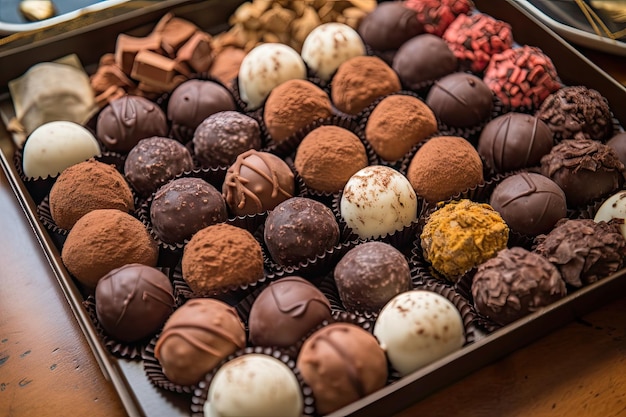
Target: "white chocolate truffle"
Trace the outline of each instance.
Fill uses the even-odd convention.
[[[465,342],[465,332],[462,318],[456,307],[446,298],[434,292],[421,290],[413,290],[396,295],[381,311],[376,321],[373,333],[378,339],[392,366],[404,376],[437,360],[461,348]]]
[[[23,151],[23,171],[26,177],[33,178],[55,176],[67,168],[73,165],[99,155],[101,151],[97,140],[89,130],[79,124],[68,121],[53,121],[41,125],[32,132],[25,143]]]
[[[330,22],[321,25],[312,30],[306,38],[303,44],[301,55],[304,61],[313,72],[322,79],[328,81],[342,63],[353,57],[366,55],[365,45],[357,31],[344,23]]]
[[[293,371],[285,364],[274,357],[262,354],[250,353],[235,358],[227,362],[217,371],[210,384],[207,400],[204,405],[204,416],[211,417],[243,416],[254,417],[300,417],[303,412],[303,399],[300,385]]]
[[[594,220],[596,222],[605,221],[607,222],[614,218],[625,220],[625,224],[620,224],[620,232],[626,239],[626,191],[619,191],[607,199],[600,207],[596,213]]]
[[[268,96],[272,89],[286,81],[293,79],[306,79],[306,66],[300,55],[292,48],[286,45],[277,43],[266,43],[257,46],[247,53],[242,61],[238,75],[238,86],[241,99],[247,104],[248,111],[259,108]]]
[[[374,238],[387,235],[404,228],[416,220],[418,206],[416,193],[407,178],[395,169],[379,165],[372,165],[362,169],[354,174],[348,181],[344,187],[340,202],[340,210],[341,216],[348,226],[361,238]]]

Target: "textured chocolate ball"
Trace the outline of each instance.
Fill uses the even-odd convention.
[[[415,11],[404,6],[403,2],[394,1],[381,3],[362,19],[357,30],[366,44],[378,51],[396,50],[404,43],[410,39],[424,32],[423,26],[417,19]]]
[[[289,276],[273,282],[260,293],[253,303],[249,314],[248,325],[250,342],[254,345],[288,347],[300,341],[314,328],[326,321],[332,321],[330,302],[320,290],[308,281],[300,277],[294,276]]]
[[[160,330],[175,308],[175,299],[173,295],[173,288],[167,276],[158,269],[140,264],[126,264],[110,272],[99,280],[95,290],[95,302],[97,318],[107,334],[119,341],[132,343],[153,335]]]

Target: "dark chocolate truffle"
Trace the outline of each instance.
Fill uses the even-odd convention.
[[[175,308],[175,302],[172,285],[166,275],[158,269],[140,264],[126,264],[110,272],[98,281],[95,291],[95,302],[97,318],[104,329],[111,337],[119,341],[132,343],[154,335],[164,324]]]
[[[619,159],[622,164],[626,165],[626,132],[620,132],[612,137],[606,144],[613,149],[616,153]]]
[[[330,302],[320,290],[308,281],[300,277],[294,276],[288,276],[273,282],[260,293],[253,303],[249,315],[248,325],[250,342],[254,345],[288,347],[300,341],[317,326],[324,322],[332,320]]]
[[[477,149],[487,166],[496,173],[500,173],[538,166],[542,157],[550,152],[553,146],[553,137],[552,132],[546,124],[535,116],[522,113],[510,112],[495,118],[487,123],[479,136]]]
[[[500,325],[505,325],[553,303],[566,295],[566,287],[561,275],[555,266],[542,257],[521,247],[515,247],[501,250],[496,256],[479,265],[473,280],[471,288],[475,306],[477,311]]]
[[[228,217],[226,203],[220,191],[210,184],[199,178],[186,177],[173,180],[163,186],[154,194],[150,208],[150,219],[156,235],[163,241],[167,243],[182,243],[198,231],[208,226],[226,221]]]
[[[334,270],[334,277],[340,298],[347,311],[353,312],[378,313],[386,303],[398,294],[412,289],[412,285],[408,261],[400,251],[389,244],[382,242],[371,241],[362,243],[348,251],[337,264]]]
[[[277,205],[269,214],[265,222],[264,235],[264,241],[273,260],[277,263],[284,266],[294,266],[323,254],[337,244],[339,240],[339,229],[338,224],[330,208],[315,200],[303,197],[293,197]]]
[[[167,136],[168,128],[165,113],[154,103],[144,97],[132,95],[126,95],[114,100],[103,109],[98,116],[96,129],[97,137],[104,147],[110,150],[124,153],[129,151],[142,139],[154,136]]]
[[[524,235],[533,236],[550,231],[556,222],[567,215],[566,197],[561,188],[549,178],[539,174],[523,172],[508,177],[496,186],[490,198],[490,204],[502,217],[511,230]]]
[[[380,51],[397,50],[404,43],[415,36],[423,33],[423,25],[417,20],[415,11],[404,6],[405,3],[398,1],[380,3],[368,14],[361,21],[357,29],[366,44],[375,50]]]

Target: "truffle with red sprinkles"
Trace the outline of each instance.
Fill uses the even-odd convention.
[[[420,21],[424,27],[425,32],[433,34],[441,37],[445,31],[456,18],[462,14],[468,14],[475,4],[470,0],[406,0],[405,6],[416,11],[418,21]]]

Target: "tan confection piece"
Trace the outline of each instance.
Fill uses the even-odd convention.
[[[199,73],[208,71],[213,61],[213,53],[211,43],[212,39],[210,35],[204,32],[197,32],[180,48],[175,59],[178,62],[186,64],[196,72]]]
[[[161,41],[160,36],[156,34],[152,34],[146,37],[136,37],[125,34],[118,34],[115,50],[115,64],[127,74],[131,74],[133,68],[136,55],[141,51],[157,51],[160,49]]]

